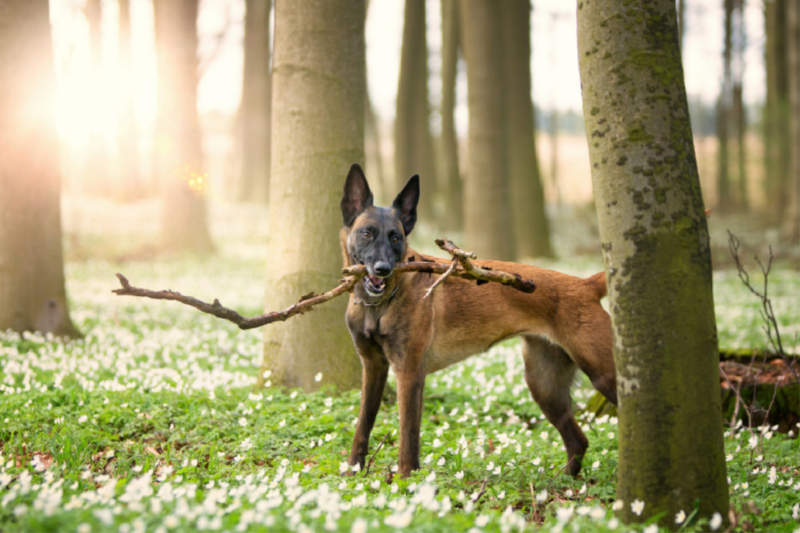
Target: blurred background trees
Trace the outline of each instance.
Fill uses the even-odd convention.
[[[113,257],[142,257],[184,251],[206,253],[224,244],[231,227],[265,244],[273,209],[281,199],[271,199],[271,159],[277,158],[271,111],[277,100],[271,92],[276,21],[270,0],[49,0],[56,78],[55,108],[68,255],[88,256],[110,230],[116,237],[105,244]],[[419,230],[414,236],[415,245],[427,245],[430,235],[446,233],[483,257],[532,261],[556,255],[598,254],[598,236],[575,53],[576,5],[550,0],[483,2],[476,0],[372,0],[363,16],[367,69],[362,119],[365,167],[376,197],[386,203],[410,175],[420,173],[424,189]],[[798,99],[798,5],[790,0],[680,0],[676,12],[701,184],[706,207],[719,208],[711,220],[757,228],[771,245],[798,243],[799,136]],[[102,223],[104,209],[113,211],[115,224]]]
[[[469,0],[415,0],[392,2],[374,1],[365,19],[370,78],[365,106],[366,168],[379,198],[388,197],[412,173],[423,176],[422,221],[427,227],[472,235],[465,239],[495,256],[520,259],[554,255],[549,221],[591,201],[588,152],[584,146],[576,67],[565,47],[574,31],[574,6],[548,0],[501,3],[491,8],[490,17],[503,16],[501,38],[493,52],[478,44],[495,76],[487,87],[502,85],[505,92],[495,105],[506,107],[505,116],[484,127],[479,111],[489,100],[473,94],[480,89],[481,59],[470,74],[467,53],[474,42],[458,11],[477,9]],[[190,235],[191,249],[211,250],[211,240],[205,212],[233,201],[267,205],[269,190],[272,27],[271,0],[204,0],[161,3],[157,0],[51,0],[59,94],[58,118],[66,191],[70,199],[89,196],[154,204],[160,194],[172,208],[161,229],[163,245],[175,248]],[[709,206],[731,214],[749,212],[780,230],[781,237],[796,236],[797,173],[794,161],[797,143],[796,87],[796,4],[788,0],[680,0],[676,9],[703,189]],[[201,193],[187,185],[193,175],[206,181]],[[181,167],[179,182],[164,177]],[[490,132],[505,120],[503,135]],[[199,116],[189,112],[194,97]],[[484,171],[472,167],[485,159]],[[165,33],[165,24],[176,29]]]

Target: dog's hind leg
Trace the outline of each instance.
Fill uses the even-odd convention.
[[[525,378],[533,398],[539,406],[546,417],[559,432],[566,447],[568,462],[567,471],[574,477],[580,472],[582,459],[588,447],[588,440],[580,428],[572,413],[570,390],[576,369],[576,365],[562,348],[543,339],[533,336],[523,338],[523,354],[525,366]]]
[[[358,465],[363,469],[365,465],[365,458],[368,452],[368,446],[371,431],[380,408],[384,388],[388,375],[389,365],[384,356],[376,351],[368,356],[361,355],[362,367],[362,389],[360,410],[350,455],[348,461],[350,465]]]
[[[617,389],[615,365],[613,357],[613,337],[610,316],[598,306],[598,311],[585,317],[584,321],[577,331],[573,331],[569,337],[563,338],[565,348],[578,366],[590,379],[594,387],[609,400],[612,404],[617,405]]]

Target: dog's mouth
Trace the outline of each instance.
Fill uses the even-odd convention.
[[[368,293],[374,296],[378,296],[383,294],[385,290],[386,286],[386,278],[382,278],[371,274],[367,274],[363,279],[364,286]]]

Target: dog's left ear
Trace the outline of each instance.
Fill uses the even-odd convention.
[[[347,177],[344,189],[344,194],[340,204],[345,226],[350,227],[358,215],[366,209],[373,205],[373,197],[363,171],[361,167],[357,163],[352,165]]]
[[[406,236],[410,234],[414,227],[417,219],[417,207],[420,196],[420,192],[419,175],[414,175],[407,183],[395,199],[392,205],[402,222],[404,230]]]

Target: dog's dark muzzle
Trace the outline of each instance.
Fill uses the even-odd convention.
[[[368,293],[376,296],[381,294],[385,291],[387,278],[391,276],[393,269],[392,265],[386,262],[377,262],[370,268],[368,268],[368,274],[363,278],[363,282]]]

